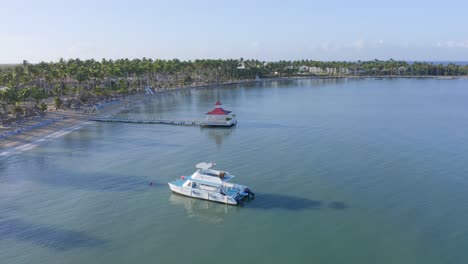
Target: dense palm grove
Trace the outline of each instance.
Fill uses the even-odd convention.
[[[267,78],[306,76],[333,76],[337,77],[354,76],[464,76],[468,75],[468,66],[462,66],[453,64],[443,65],[416,62],[410,64],[404,61],[397,61],[393,60],[383,61],[378,60],[361,62],[324,62],[307,60],[291,61],[266,62],[255,60],[196,60],[192,61],[168,60],[155,60],[143,58],[131,60],[127,59],[111,60],[102,59],[102,61],[73,59],[47,63],[31,64],[25,61],[21,64],[12,66],[3,66],[0,70],[0,118],[5,118],[9,115],[17,116],[40,115],[46,111],[47,107],[45,101],[53,103],[57,108],[64,107],[70,107],[73,101],[83,104],[88,104],[94,100],[136,93],[147,87],[159,90],[174,87],[201,85],[205,85],[255,79],[256,77]]]

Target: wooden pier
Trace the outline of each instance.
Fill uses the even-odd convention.
[[[199,120],[184,120],[162,119],[130,119],[111,117],[93,117],[95,118],[90,118],[91,121],[104,122],[124,123],[143,124],[162,124],[171,125],[192,126],[201,126],[202,122]]]

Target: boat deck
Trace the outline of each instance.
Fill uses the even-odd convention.
[[[187,178],[185,179],[177,179],[170,182],[172,184],[177,186],[182,187],[183,185],[187,180]]]
[[[233,196],[237,195],[238,191],[230,188],[228,190],[227,188],[228,196]]]

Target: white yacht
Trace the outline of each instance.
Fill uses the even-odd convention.
[[[181,178],[168,183],[171,190],[176,193],[191,197],[213,201],[228,204],[237,205],[243,198],[254,198],[255,194],[246,186],[228,182],[235,176],[225,171],[220,171],[212,169],[216,164],[214,163],[209,163],[203,162],[196,165],[197,170],[190,176],[181,176]]]

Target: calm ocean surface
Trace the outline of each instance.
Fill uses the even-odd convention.
[[[467,263],[468,254],[468,79],[445,80],[423,79],[344,80],[305,80],[259,83],[212,89],[193,89],[161,94],[121,115],[132,117],[200,118],[218,100],[238,114],[239,125],[232,129],[204,129],[193,127],[95,123],[17,155],[0,158],[0,263],[225,263],[354,263],[358,264],[415,263]],[[214,160],[219,167],[238,176],[234,181],[250,186],[258,197],[241,208],[183,197],[171,193],[167,185],[168,181],[193,172],[195,163]]]

